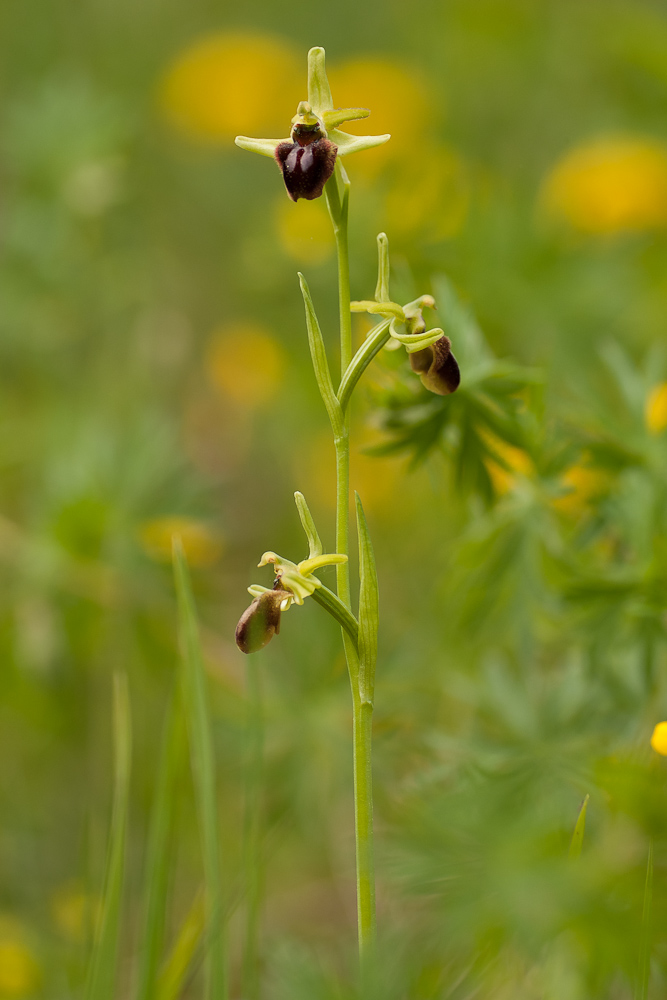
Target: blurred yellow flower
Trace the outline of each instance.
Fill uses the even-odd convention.
[[[409,156],[399,162],[397,175],[387,197],[386,210],[391,232],[395,232],[398,236],[417,233],[435,240],[450,238],[460,232],[467,214],[469,199],[469,185],[464,163],[456,153],[444,146],[424,145],[420,150],[419,156]]]
[[[309,200],[301,199],[294,203],[281,196],[276,208],[276,222],[279,241],[282,247],[289,256],[298,263],[320,264],[327,260],[335,250],[335,240],[328,212],[322,200]]]
[[[506,442],[491,432],[486,432],[483,436],[487,444],[503,464],[488,457],[483,460],[495,491],[498,495],[503,495],[511,491],[516,485],[519,478],[531,476],[535,472],[533,462],[529,455],[522,449]]]
[[[360,124],[350,122],[346,127],[352,134],[361,131],[372,123],[374,133],[392,133],[390,142],[369,151],[354,164],[354,169],[371,174],[381,165],[393,157],[407,158],[419,155],[414,145],[424,134],[432,116],[433,110],[425,80],[418,71],[401,67],[392,59],[368,56],[333,67],[329,73],[332,91],[340,107],[353,106],[370,108],[371,119]]]
[[[26,996],[34,992],[38,986],[41,978],[39,965],[32,951],[27,945],[25,932],[19,921],[4,916],[0,921],[0,999],[7,1000]]]
[[[223,550],[223,541],[219,534],[211,529],[205,522],[193,518],[178,516],[166,516],[144,522],[139,529],[139,540],[147,555],[159,562],[170,562],[172,557],[172,540],[175,535],[180,535],[186,558],[192,567],[206,567],[215,563],[219,558]]]
[[[659,434],[667,428],[667,382],[663,382],[653,387],[647,398],[645,408],[645,422],[649,431],[654,434]]]
[[[592,503],[601,498],[608,491],[611,484],[611,476],[607,471],[582,463],[577,463],[568,468],[561,478],[561,484],[569,491],[551,501],[555,509],[572,516],[578,516],[584,513]]]
[[[667,756],[667,722],[664,721],[657,724],[653,731],[650,742],[652,748],[660,755]]]
[[[286,365],[285,354],[280,344],[272,334],[262,326],[251,323],[240,322],[216,330],[211,339],[206,360],[209,377],[218,390],[241,406],[251,409],[261,404],[273,401],[280,386]],[[298,204],[287,203],[287,208],[298,209]]]
[[[69,883],[56,890],[51,899],[51,911],[54,922],[63,936],[74,942],[81,942],[92,929],[99,915],[101,904],[99,898],[92,896],[84,891],[78,883]]]
[[[290,44],[280,38],[246,32],[232,33],[213,33],[195,41],[178,54],[168,68],[161,83],[160,96],[163,111],[172,124],[191,138],[210,143],[227,143],[239,132],[264,132],[282,135],[286,130],[297,103],[302,97],[301,60],[297,58]]]
[[[551,214],[564,219],[578,231],[589,234],[610,235],[625,232],[650,230],[667,226],[667,147],[651,139],[617,137],[593,140],[571,150],[555,166],[545,181],[542,194],[544,205]]]

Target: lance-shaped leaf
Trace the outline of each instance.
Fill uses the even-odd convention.
[[[113,699],[114,763],[114,788],[111,824],[107,854],[104,890],[101,911],[96,931],[94,948],[84,995],[87,1000],[111,1000],[115,995],[115,985],[125,867],[130,783],[131,753],[131,724],[127,676],[118,674],[114,676]]]
[[[569,848],[569,859],[577,859],[581,853],[585,828],[587,808],[590,796],[587,793],[580,808],[580,810],[575,825]]]
[[[335,435],[341,434],[343,427],[343,421],[340,405],[334,391],[323,339],[307,283],[303,275],[298,273],[305,309],[309,344],[313,366],[320,393],[324,402]]]
[[[642,920],[637,982],[634,995],[636,1000],[647,1000],[649,987],[652,928],[653,863],[653,837],[649,842],[642,914]]]
[[[323,554],[323,547],[314,520],[306,502],[304,495],[297,490],[294,495],[297,508],[300,520],[309,544],[309,559]]]
[[[360,591],[359,598],[359,693],[362,701],[372,704],[374,693],[379,613],[379,599],[377,573],[373,549],[364,512],[359,495],[355,493],[359,550]]]

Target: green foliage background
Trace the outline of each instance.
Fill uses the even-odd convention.
[[[464,374],[460,392],[445,400],[421,393],[400,351],[376,362],[353,413],[361,462],[358,484],[369,518],[380,575],[382,621],[376,695],[376,794],[382,998],[619,999],[642,995],[638,972],[642,948],[651,948],[650,997],[664,996],[667,979],[667,771],[648,743],[654,724],[667,716],[665,631],[667,598],[667,436],[647,430],[644,405],[652,388],[666,379],[667,239],[665,228],[601,238],[548,223],[539,207],[543,180],[567,149],[607,132],[665,140],[667,8],[656,0],[456,0],[302,6],[254,0],[233,12],[213,2],[6,0],[0,13],[2,226],[0,272],[0,577],[0,733],[0,946],[22,948],[23,986],[0,985],[0,996],[81,997],[104,864],[112,790],[112,673],[127,672],[134,738],[118,996],[131,996],[142,945],[142,885],[163,724],[178,668],[175,599],[170,567],[153,559],[141,541],[145,523],[172,516],[195,518],[223,541],[222,558],[192,571],[208,676],[233,997],[352,997],[355,937],[349,694],[337,629],[312,601],[286,615],[280,637],[249,665],[232,641],[249,582],[268,582],[253,568],[266,548],[299,560],[306,552],[291,494],[304,492],[330,551],[334,517],[319,479],[327,474],[326,418],[310,370],[296,268],[274,223],[282,186],[276,168],[227,144],[194,144],[172,127],[161,109],[160,82],[179,51],[202,35],[240,30],[276,37],[299,53],[323,44],[332,63],[381,56],[425,81],[435,110],[427,135],[406,129],[399,158],[369,177],[352,157],[352,297],[369,298],[375,284],[375,234],[388,230],[397,301],[432,290]],[[385,210],[396,172],[409,165],[415,190],[427,141],[447,144],[463,165],[466,217],[447,238],[435,235],[430,219],[393,235]],[[215,387],[209,358],[212,332],[233,322],[253,322],[273,331],[285,354],[286,368],[272,396],[247,409]],[[166,955],[187,918],[194,927],[203,872],[190,773],[184,751],[175,763]],[[335,330],[334,263],[302,262],[327,335]],[[579,505],[563,509],[568,469],[584,464],[598,477]],[[567,848],[581,802],[590,793],[582,858],[570,862]],[[654,843],[653,925],[641,922],[649,841]],[[248,894],[261,900],[257,953],[248,944]],[[201,996],[197,950],[180,996]],[[491,461],[505,468],[509,488],[499,493],[488,468]],[[274,134],[286,134],[294,108],[289,105]]]

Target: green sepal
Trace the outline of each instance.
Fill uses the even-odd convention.
[[[323,339],[307,283],[303,275],[299,273],[299,280],[305,308],[307,329],[312,362],[319,389],[329,417],[334,434],[338,436],[343,432],[343,420],[340,405],[334,391]]]
[[[576,859],[580,856],[582,848],[585,826],[587,807],[589,801],[590,795],[586,794],[577,818],[569,847],[569,859]]]
[[[379,614],[379,597],[376,564],[369,532],[362,505],[359,495],[355,492],[358,537],[359,543],[359,567],[360,581],[359,604],[359,693],[362,702],[372,704],[374,693]]]
[[[383,144],[391,138],[391,134],[360,136],[351,135],[335,128],[328,132],[328,139],[338,147],[338,155],[342,156],[372,148]]]
[[[322,119],[327,130],[331,129],[335,129],[340,125],[348,121],[359,120],[367,118],[371,113],[369,109],[363,108],[345,108],[322,112]]]
[[[333,101],[325,66],[325,49],[318,46],[310,49],[308,53],[308,102],[313,110],[319,117],[323,117],[324,112],[333,110]]]
[[[235,139],[235,144],[241,148],[274,159],[275,157],[275,150],[278,145],[285,142],[292,142],[289,137],[278,139],[268,139],[254,138],[238,135]]]
[[[386,302],[390,301],[389,285],[390,268],[388,242],[388,238],[385,233],[381,233],[377,236],[378,258],[378,278],[375,293],[375,298],[377,302]]]
[[[316,528],[315,523],[307,504],[305,498],[301,492],[295,491],[294,496],[300,520],[309,544],[309,559],[321,555],[323,551],[323,546]]]

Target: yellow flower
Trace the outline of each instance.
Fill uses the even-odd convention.
[[[221,328],[213,334],[207,354],[207,368],[209,376],[216,388],[242,406],[249,409],[274,400],[286,366],[284,351],[279,343],[268,330],[256,324],[242,322]],[[289,208],[296,208],[288,203]]]
[[[172,557],[172,540],[175,534],[180,536],[187,561],[194,567],[206,567],[215,563],[219,558],[223,549],[223,543],[220,535],[203,522],[192,518],[177,516],[166,516],[144,522],[139,528],[139,539],[143,549],[150,557],[159,562],[169,562]]]
[[[38,986],[41,978],[38,962],[25,940],[25,933],[19,922],[6,917],[0,919],[0,999],[7,1000],[26,996],[34,992]]]
[[[556,165],[546,179],[543,190],[543,203],[552,215],[565,219],[574,229],[586,234],[609,235],[625,232],[652,230],[667,225],[667,147],[651,139],[619,137],[593,140],[570,151]]]
[[[650,742],[652,748],[659,754],[663,756],[667,756],[667,722],[664,721],[657,724],[653,731]]]
[[[645,408],[645,422],[649,431],[654,434],[659,434],[667,428],[667,382],[663,382],[653,387],[647,398]]]
[[[534,472],[534,465],[529,455],[523,450],[504,441],[488,430],[483,436],[485,441],[492,451],[501,461],[495,461],[490,457],[484,458],[484,463],[491,479],[494,490],[498,495],[503,495],[511,491],[516,485],[519,478],[531,476]]]
[[[56,925],[63,936],[75,942],[80,942],[85,939],[87,931],[91,931],[100,911],[100,900],[85,892],[81,886],[76,883],[72,883],[60,887],[54,894],[51,900],[51,912]]]
[[[553,505],[559,511],[572,516],[581,516],[591,504],[602,497],[609,489],[611,482],[611,476],[605,471],[586,464],[581,463],[572,465],[561,477],[561,483],[569,491],[551,501]]]
[[[333,67],[330,73],[331,84],[337,103],[360,105],[371,109],[374,131],[392,134],[392,143],[375,149],[355,163],[355,167],[370,174],[392,157],[405,158],[416,155],[415,144],[425,132],[433,113],[426,83],[418,71],[398,66],[394,60],[378,57],[367,56]],[[347,126],[350,131],[356,131],[358,127],[353,124]]]
[[[444,146],[427,145],[420,149],[419,156],[408,156],[399,161],[397,175],[387,196],[386,208],[390,231],[399,235],[419,234],[434,240],[451,238],[460,232],[467,214],[469,199],[469,185],[464,163],[456,153]]]
[[[279,241],[284,250],[291,258],[299,263],[320,264],[330,257],[335,247],[335,242],[328,213],[321,201],[301,199],[293,204],[281,197],[276,209],[276,222]]]
[[[285,110],[296,105],[300,95],[300,63],[289,44],[279,38],[257,34],[240,32],[211,34],[194,42],[177,55],[163,78],[160,95],[163,111],[172,124],[191,138],[208,143],[226,143],[240,131],[271,131],[282,126]]]

